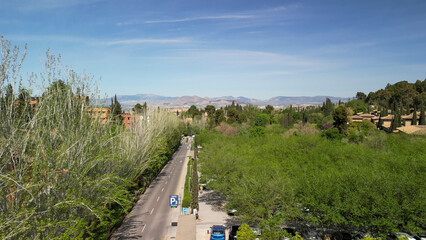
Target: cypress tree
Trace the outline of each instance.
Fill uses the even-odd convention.
[[[377,126],[377,127],[381,129],[383,125],[383,120],[381,115],[379,116],[379,120]]]
[[[417,114],[416,107],[414,107],[413,118],[412,116],[412,121],[411,125],[417,125]]]
[[[420,110],[420,112],[419,125],[426,125],[426,121],[425,116],[424,107],[422,106]]]
[[[199,210],[198,195],[198,190],[199,186],[198,181],[197,159],[198,152],[196,143],[194,143],[194,156],[192,172],[191,193],[191,201],[190,205],[192,210],[196,209]]]
[[[110,105],[111,113],[113,121],[120,122],[123,120],[121,116],[122,112],[121,104],[118,102],[117,98],[116,94],[114,98],[115,99],[111,98],[111,107]]]
[[[328,116],[332,114],[333,110],[333,104],[329,98],[326,98],[326,102],[323,105],[323,110],[324,116]]]

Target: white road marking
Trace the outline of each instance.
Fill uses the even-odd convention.
[[[167,182],[166,180],[165,184],[169,183]]]
[[[144,225],[141,231],[141,234],[143,232],[146,226],[147,225]]]
[[[154,208],[153,208],[150,213],[151,216],[154,210]]]
[[[162,193],[164,190],[164,188],[162,188]]]
[[[157,199],[157,203],[159,201],[160,197],[158,197]]]

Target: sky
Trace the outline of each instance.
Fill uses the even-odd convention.
[[[149,93],[167,96],[197,95],[202,97],[237,96],[266,99],[276,96],[323,96],[352,97],[359,91],[368,93],[385,87],[387,83],[393,83],[404,80],[411,82],[426,79],[426,0],[379,1],[369,0],[348,1],[231,0],[76,0],[0,0],[0,35],[18,46],[29,45],[21,74],[41,72],[47,48],[52,54],[61,55],[63,64],[69,66],[79,72],[87,72],[100,79],[99,90],[109,96]]]

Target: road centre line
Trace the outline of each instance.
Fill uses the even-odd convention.
[[[154,208],[153,208],[150,213],[151,216],[154,210]]]
[[[164,188],[162,188],[162,193],[164,190]]]
[[[160,197],[158,197],[157,199],[157,203],[159,201]]]
[[[141,234],[144,230],[146,226],[146,224],[145,224],[142,229],[141,232]]]

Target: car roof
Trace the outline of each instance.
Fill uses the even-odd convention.
[[[212,229],[213,228],[214,229],[223,230],[224,228],[224,226],[222,225],[213,225]]]

